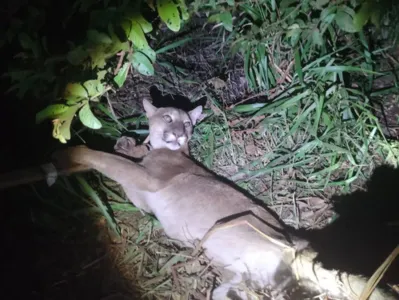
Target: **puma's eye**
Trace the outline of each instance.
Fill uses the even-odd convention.
[[[163,118],[167,123],[171,123],[172,122],[172,118],[168,115],[164,115]]]
[[[185,123],[184,121],[184,126],[186,127],[190,127],[191,126],[191,122],[190,121],[186,121]]]

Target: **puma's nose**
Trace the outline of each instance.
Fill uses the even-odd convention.
[[[173,132],[172,135],[175,141],[179,143],[180,145],[184,144],[186,140],[186,136],[184,132]]]
[[[185,133],[177,132],[166,132],[165,131],[164,136],[165,141],[170,142],[177,142],[181,145],[183,145],[186,141],[187,137],[186,137]]]
[[[181,136],[177,137],[177,142],[180,144],[178,145],[183,145],[186,141],[186,136],[184,135],[179,135]]]

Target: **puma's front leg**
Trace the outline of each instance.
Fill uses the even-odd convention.
[[[90,149],[85,146],[79,146],[75,147],[71,147],[64,150],[56,151],[53,155],[54,164],[58,167],[65,169],[78,164],[83,165],[96,170],[102,173],[113,180],[124,186],[131,186],[141,191],[155,192],[162,188],[162,184],[160,180],[151,176],[143,166],[124,158],[113,154]]]
[[[82,166],[81,170],[94,169],[122,185],[131,202],[138,208],[149,213],[153,212],[146,202],[145,197],[142,196],[142,192],[155,192],[162,187],[161,182],[156,178],[149,175],[146,169],[138,164],[119,156],[103,152],[92,150],[84,146],[78,146],[55,152],[53,155],[54,164],[59,168],[64,169],[69,169],[72,165],[75,169],[78,166]]]

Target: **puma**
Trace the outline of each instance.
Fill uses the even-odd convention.
[[[187,143],[191,137],[192,131],[203,109],[198,107],[188,113],[174,108],[157,108],[145,99],[144,107],[149,120],[149,133],[152,150],[147,152],[139,163],[118,155],[92,150],[84,146],[73,147],[53,153],[54,163],[59,166],[83,165],[87,168],[97,170],[120,184],[133,204],[145,212],[155,215],[162,225],[167,235],[173,239],[179,240],[192,248],[200,241],[207,257],[223,271],[224,282],[212,292],[212,300],[224,299],[232,292],[244,300],[250,297],[239,288],[242,281],[254,289],[268,287],[276,289],[284,289],[283,281],[288,277],[295,281],[295,277],[312,282],[336,297],[358,297],[366,284],[366,279],[359,276],[327,270],[312,262],[316,253],[309,248],[306,241],[292,235],[274,213],[259,204],[247,194],[205,168],[188,156]],[[126,156],[133,156],[135,143],[123,137],[114,149]],[[374,300],[395,299],[393,295],[380,289],[375,289],[370,298]],[[211,230],[217,222],[225,222],[216,230]]]

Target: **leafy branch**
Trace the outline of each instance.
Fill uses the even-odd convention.
[[[122,87],[130,71],[134,70],[146,76],[154,76],[154,65],[156,61],[156,54],[147,41],[147,37],[154,29],[152,23],[157,20],[157,15],[164,22],[169,29],[175,32],[179,31],[183,22],[188,20],[189,16],[184,0],[158,0],[154,1],[148,0],[131,4],[124,2],[118,7],[108,7],[90,10],[89,19],[89,25],[82,43],[76,45],[70,41],[70,51],[61,55],[53,56],[47,50],[47,40],[36,32],[30,33],[23,32],[18,35],[19,44],[23,51],[16,56],[24,62],[31,61],[33,65],[32,69],[26,68],[26,64],[21,68],[14,69],[6,74],[14,84],[8,91],[18,90],[18,97],[24,97],[27,92],[39,97],[47,91],[45,85],[50,85],[54,87],[52,101],[56,98],[56,102],[49,105],[36,114],[36,120],[37,124],[51,118],[53,125],[53,137],[65,144],[71,137],[70,128],[72,121],[77,113],[82,124],[92,129],[98,129],[103,126],[90,109],[90,102],[98,102],[100,97],[115,86]],[[84,0],[78,0],[74,5],[75,11],[78,7],[86,16],[90,6]],[[119,54],[119,62],[115,65],[114,60]],[[152,18],[145,18],[143,12],[147,13]],[[13,33],[10,27],[9,36]]]

